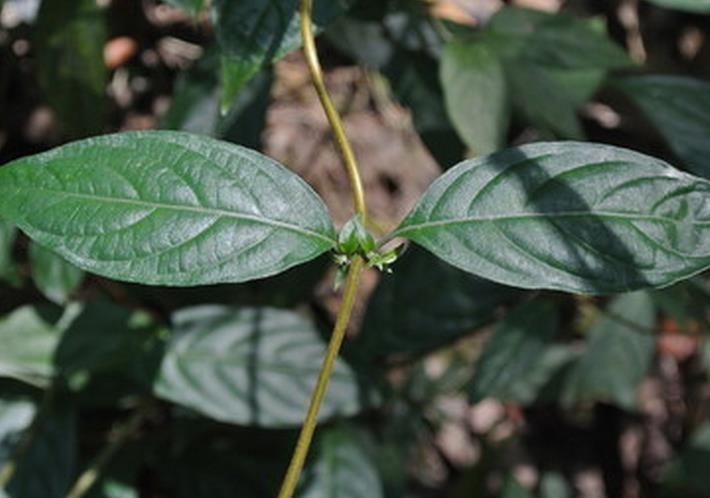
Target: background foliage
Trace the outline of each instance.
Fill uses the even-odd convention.
[[[299,491],[299,497],[397,498],[486,496],[512,498],[709,496],[706,473],[710,465],[710,345],[707,312],[710,293],[704,274],[666,289],[599,298],[515,289],[464,273],[412,246],[387,276],[369,272],[358,313],[323,410],[319,437]],[[89,497],[273,497],[288,459],[312,387],[339,296],[332,288],[333,270],[327,255],[277,277],[244,284],[175,289],[120,283],[83,272],[0,219],[0,474],[10,498],[61,498],[98,456],[112,452]],[[660,157],[694,174],[710,179],[709,3],[703,0],[605,1],[343,1],[317,1],[316,18],[328,77],[362,160],[375,226],[383,233],[395,227],[434,176],[463,159],[513,145],[556,139],[588,140],[622,146]],[[319,191],[339,224],[349,217],[347,183],[340,173],[299,53],[297,1],[111,0],[5,0],[0,7],[0,164],[72,140],[114,131],[156,128],[196,133],[263,150],[293,168]],[[288,244],[302,247],[302,261],[322,251],[335,234],[320,204],[293,205],[294,223],[307,214],[309,223],[293,232]],[[203,147],[176,133],[162,147],[160,157],[171,158],[177,143],[194,152]],[[101,166],[122,159],[109,149],[81,177],[101,179]],[[646,173],[631,153],[620,166],[641,183]],[[294,182],[307,199],[309,189],[284,169],[272,183]],[[97,210],[90,217],[107,224],[126,213]],[[512,189],[496,199],[508,213],[517,199]],[[136,267],[136,280],[163,282],[147,268]],[[549,170],[571,166],[563,155],[542,164]],[[169,233],[174,222],[166,213],[152,227]],[[579,282],[560,280],[555,288],[584,292]],[[244,227],[231,220],[203,238]],[[401,232],[431,215],[422,210],[408,219]],[[191,284],[209,279],[198,269],[184,277]],[[549,271],[533,266],[529,278],[552,278]],[[138,150],[135,169],[156,159]],[[651,284],[657,274],[627,276]],[[56,210],[42,222],[49,224],[66,214]],[[210,173],[218,177],[220,160],[212,158]],[[590,177],[584,187],[591,193],[599,179]],[[534,223],[513,233],[523,239]],[[416,235],[424,247],[431,234]],[[505,280],[500,269],[487,277]],[[133,135],[156,143],[152,134]]]

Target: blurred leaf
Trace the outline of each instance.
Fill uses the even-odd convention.
[[[0,168],[0,214],[14,222],[33,239],[82,268],[111,278],[148,284],[183,286],[249,281],[274,275],[324,254],[335,245],[335,230],[323,201],[308,184],[286,167],[255,151],[206,137],[171,131],[145,131],[107,135],[68,144],[48,152],[22,158]]]
[[[540,498],[571,498],[572,494],[572,489],[565,479],[563,475],[556,472],[547,472],[542,477],[540,481]]]
[[[69,137],[83,137],[100,132],[103,126],[105,102],[104,91],[109,77],[103,59],[103,49],[107,38],[104,17],[104,9],[98,7],[95,0],[52,0],[42,2],[34,32],[39,80],[50,106],[56,111]]]
[[[35,403],[28,399],[0,399],[0,467],[12,457],[16,446],[20,440],[24,431],[30,426],[36,414],[37,409]]]
[[[448,113],[462,138],[477,155],[483,155],[496,151],[505,145],[510,117],[510,102],[503,67],[496,51],[485,42],[480,40],[476,42],[460,40],[449,42],[445,47],[443,52],[440,73]]]
[[[311,459],[311,463],[305,470],[301,480],[301,486],[295,495],[299,498],[383,498],[382,484],[376,468],[369,455],[362,446],[363,435],[358,433],[355,429],[346,427],[337,427],[326,430],[322,433]]]
[[[513,401],[521,403],[530,403],[535,399],[539,391],[562,365],[571,359],[571,353],[566,349],[554,344],[559,332],[559,311],[553,302],[540,299],[535,299],[524,304],[513,311],[500,322],[486,343],[477,364],[469,391],[472,400],[475,404],[486,398],[493,398],[503,401]]]
[[[47,299],[61,305],[66,303],[74,292],[79,288],[84,277],[84,272],[52,251],[47,249],[36,243],[31,243],[29,249],[29,258],[33,280],[36,286]]]
[[[14,225],[4,220],[0,219],[0,280],[7,280],[11,282],[16,281],[16,269],[13,257],[13,250],[17,232]]]
[[[38,308],[26,306],[16,310],[0,320],[0,376],[13,378],[34,385],[43,387],[49,385],[54,374],[53,358],[54,352],[61,338],[62,329],[56,325],[56,316],[52,319],[46,308]]]
[[[396,264],[392,275],[383,275],[379,284],[369,303],[361,330],[357,338],[346,345],[347,351],[362,360],[370,360],[396,354],[415,355],[443,346],[479,328],[495,319],[501,306],[515,301],[522,293],[514,289],[472,276],[449,265],[416,246],[411,246]]]
[[[710,0],[647,0],[650,2],[663,7],[691,12],[706,13],[710,12]]]
[[[245,85],[226,115],[222,115],[220,111],[221,88],[218,76],[219,66],[219,57],[217,51],[210,50],[188,71],[179,74],[176,82],[171,107],[161,119],[161,128],[180,130],[215,137],[258,150],[262,148],[261,135],[266,123],[266,112],[271,99],[271,87],[274,79],[271,70],[267,68],[259,73]]]
[[[217,420],[239,424],[267,427],[292,427],[300,424],[308,406],[311,390],[315,382],[325,351],[325,346],[318,332],[310,322],[291,312],[265,308],[238,309],[216,306],[205,306],[183,310],[174,315],[175,332],[167,348],[154,390],[160,397],[188,407]],[[320,414],[321,419],[331,418],[335,415],[348,416],[359,412],[363,407],[363,397],[354,374],[344,362],[337,360],[329,392]]]
[[[682,496],[684,498],[705,498],[710,497],[710,490],[707,485],[707,474],[710,467],[710,423],[705,423],[695,432],[686,446],[681,452],[679,457],[672,463],[665,473],[662,483],[662,495],[671,498]]]
[[[675,154],[685,165],[689,171],[710,179],[710,142],[708,138],[710,131],[710,83],[693,78],[673,76],[642,76],[625,78],[616,82],[617,86],[637,105],[655,126],[668,143]]]
[[[518,483],[519,482],[511,475],[506,478],[500,494],[500,498],[534,498],[532,494],[526,489]]]
[[[710,182],[679,172],[665,162],[624,149],[591,143],[560,142],[532,144],[507,150],[493,155],[463,162],[436,180],[390,238],[397,236],[409,238],[451,264],[467,271],[507,285],[601,294],[668,285],[692,276],[710,265],[710,232],[704,207],[710,198]]]
[[[165,0],[167,3],[184,10],[193,16],[198,14],[204,7],[204,0]]]
[[[693,323],[708,324],[706,313],[707,304],[710,300],[710,290],[701,277],[696,277],[664,289],[651,291],[650,295],[658,309],[676,321],[681,328],[687,330],[692,329]]]
[[[568,371],[563,382],[561,401],[566,405],[589,401],[602,401],[612,403],[628,410],[635,410],[637,389],[650,367],[655,351],[655,338],[653,332],[656,320],[655,309],[648,293],[638,292],[617,297],[611,304],[603,316],[597,321],[589,332],[588,346],[584,354]]]
[[[64,498],[73,482],[76,463],[77,444],[76,419],[74,412],[66,407],[55,406],[42,418],[38,431],[32,439],[28,450],[18,462],[17,470],[6,491],[10,498]],[[8,420],[8,425],[12,428],[10,433],[0,434],[3,446],[9,437],[12,445],[17,444],[19,435],[11,432],[22,430],[30,424],[25,411],[8,414],[7,404],[3,410],[0,420],[4,419],[5,415],[19,417],[14,421]],[[7,460],[0,460],[1,467]]]
[[[223,86],[222,109],[227,110],[245,83],[250,79],[263,67],[301,46],[301,40],[298,10],[300,0],[244,0],[236,2],[229,0],[214,0],[213,5],[213,17],[216,28],[218,41],[222,49],[222,64]],[[348,5],[348,0],[332,0],[328,2],[315,2],[313,18],[316,27],[322,27],[344,13]]]

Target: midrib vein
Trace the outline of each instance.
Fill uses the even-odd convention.
[[[101,196],[95,195],[41,188],[32,188],[33,191],[52,193],[62,195],[70,198],[126,205],[137,207],[142,207],[152,209],[161,209],[190,212],[208,215],[219,216],[258,223],[271,226],[283,228],[303,235],[320,239],[334,245],[335,240],[320,233],[295,225],[289,223],[244,213],[238,213],[221,209],[171,204],[147,201],[136,199],[128,199],[116,197]]]

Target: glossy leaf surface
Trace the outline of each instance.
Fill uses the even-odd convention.
[[[498,282],[525,288],[544,288],[586,293],[610,293],[655,286],[664,286],[698,273],[710,265],[710,183],[679,171],[659,160],[627,150],[603,145],[563,142],[535,144],[511,149],[491,156],[463,162],[435,181],[395,233],[413,240],[454,266]]]
[[[71,295],[80,285],[84,276],[83,271],[65,260],[52,251],[46,249],[38,244],[34,243],[30,245],[29,256],[33,281],[37,287],[49,300],[61,305],[67,302]]]
[[[237,282],[266,277],[312,259],[330,249],[335,244],[335,233],[325,207],[313,190],[296,175],[277,163],[253,151],[204,137],[175,132],[134,132],[96,138],[70,144],[42,154],[18,160],[0,169],[0,214],[14,222],[33,239],[83,269],[116,279],[152,284],[184,286],[226,282]]]
[[[236,309],[216,306],[207,306],[179,311],[174,317],[175,334],[167,347],[155,389],[160,397],[186,406],[215,419],[239,424],[269,427],[295,427],[301,422],[308,405],[311,390],[315,382],[325,350],[325,345],[317,331],[309,321],[291,312],[265,308]],[[336,364],[328,395],[320,414],[322,420],[337,415],[352,415],[361,409],[360,393],[354,373],[345,363],[339,360]]]
[[[710,179],[710,142],[707,138],[710,134],[710,83],[688,77],[666,76],[645,76],[626,78],[616,83],[622,90],[645,114],[668,143],[675,154],[686,166],[689,171]]]

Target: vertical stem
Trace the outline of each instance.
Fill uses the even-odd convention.
[[[367,218],[367,210],[362,183],[359,173],[357,162],[354,153],[344,130],[341,118],[332,101],[325,86],[324,79],[317,53],[312,27],[312,0],[301,0],[300,20],[305,56],[311,75],[313,84],[330,124],[351,185],[353,201],[356,213],[360,214],[365,222]]]
[[[345,286],[344,295],[319,376],[316,386],[313,391],[310,405],[293,454],[292,459],[282,485],[278,498],[291,498],[295,492],[313,437],[317,422],[317,416],[328,386],[333,367],[344,338],[351,315],[364,262],[361,257],[357,256],[352,261]]]
[[[304,422],[288,469],[283,482],[278,498],[292,498],[295,491],[311,445],[317,423],[317,417],[326,392],[335,362],[344,339],[347,327],[350,320],[365,260],[356,255],[351,262],[347,277],[342,301],[318,379],[312,394],[310,405]],[[322,71],[318,58],[312,28],[312,0],[301,0],[300,16],[301,30],[305,55],[314,86],[331,127],[350,182],[355,210],[365,222],[367,218],[367,210],[362,183],[354,153],[345,133],[342,121],[326,89]]]

